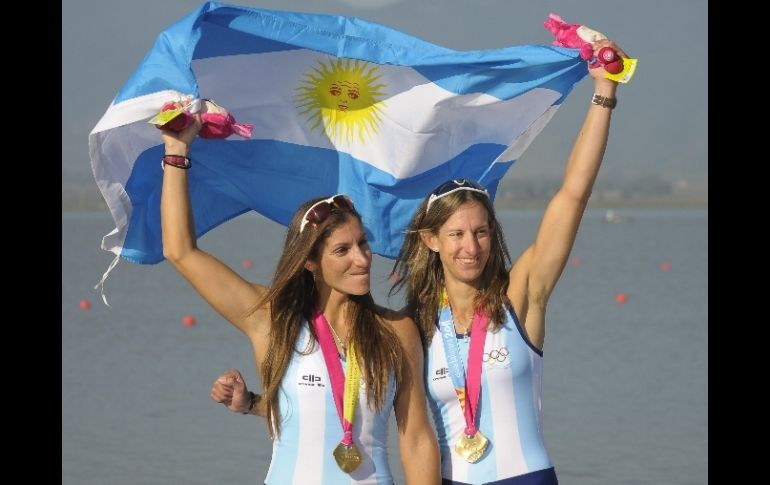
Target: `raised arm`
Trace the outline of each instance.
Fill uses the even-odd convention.
[[[265,292],[266,288],[248,282],[222,262],[197,247],[195,238],[193,217],[188,188],[188,170],[165,163],[163,179],[161,203],[162,236],[164,256],[184,278],[188,280],[199,294],[226,319],[254,340],[257,335],[266,335],[269,324],[268,312],[264,310],[258,311],[247,318],[247,312],[255,305]],[[178,133],[166,130],[161,131],[165,149],[165,155],[174,155],[182,157],[189,157],[191,144],[200,129],[200,118],[195,114],[196,123]]]
[[[425,392],[423,382],[423,365],[424,356],[420,337],[415,324],[410,318],[399,318],[393,324],[405,352],[404,367],[404,379],[395,401],[395,413],[399,434],[399,444],[401,461],[407,485],[423,484],[428,485],[440,484],[440,454],[435,434],[431,426],[427,412]]]
[[[548,204],[535,240],[514,265],[510,273],[511,278],[508,291],[508,295],[517,310],[530,339],[537,347],[542,347],[544,332],[544,318],[547,301],[561,274],[571,250],[586,206],[602,161],[608,138],[612,108],[591,103],[568,160],[562,185],[560,189]],[[605,70],[601,67],[588,70],[594,82],[594,93],[606,98],[615,99],[617,83],[604,78]],[[604,46],[610,46],[624,57],[629,57],[610,40],[595,42],[594,49],[595,54]]]

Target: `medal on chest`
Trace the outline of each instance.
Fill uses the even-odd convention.
[[[489,446],[489,441],[476,427],[477,414],[480,394],[483,350],[485,342],[488,318],[478,310],[474,314],[471,325],[467,372],[461,358],[455,330],[455,325],[448,302],[448,298],[444,296],[441,300],[447,303],[439,312],[439,327],[447,361],[447,365],[465,420],[465,429],[456,442],[454,448],[458,455],[470,463],[475,463],[483,457]]]
[[[460,437],[455,444],[455,450],[457,454],[470,463],[474,463],[482,457],[488,447],[489,441],[480,431],[476,430],[475,435],[471,436],[464,433]]]
[[[361,464],[361,455],[355,444],[347,445],[341,442],[336,447],[333,452],[334,459],[338,465],[344,472],[349,473],[355,470]]]
[[[357,357],[356,348],[352,342],[348,345],[347,362],[347,373],[343,372],[335,344],[332,338],[331,327],[322,312],[316,310],[314,317],[314,326],[319,342],[329,375],[333,398],[343,430],[343,438],[332,453],[335,461],[342,471],[349,473],[357,469],[362,460],[361,455],[353,440],[352,432],[356,406],[358,401],[361,373]]]

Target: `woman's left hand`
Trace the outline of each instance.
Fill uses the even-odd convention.
[[[612,89],[613,92],[618,83],[605,77],[606,71],[601,63],[597,67],[589,68],[589,75],[594,79],[595,87],[603,86]],[[613,49],[618,55],[624,58],[630,58],[619,46],[609,39],[603,39],[593,43],[594,56],[598,56],[599,52],[602,48],[609,47]]]

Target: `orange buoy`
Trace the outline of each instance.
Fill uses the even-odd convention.
[[[615,299],[617,303],[621,305],[626,303],[628,299],[628,296],[626,292],[621,292],[616,294]]]
[[[578,256],[576,256],[570,259],[570,264],[573,266],[580,266],[582,263],[582,259]]]
[[[196,324],[196,320],[194,316],[189,314],[185,314],[182,320],[182,321],[185,327],[191,327],[195,325]]]
[[[660,268],[662,272],[668,272],[671,270],[672,266],[672,265],[669,261],[665,261],[661,264]]]
[[[253,263],[252,260],[248,259],[244,259],[241,264],[244,269],[250,269],[253,267]]]
[[[80,300],[79,305],[81,310],[85,311],[89,311],[91,307],[90,301],[88,299],[84,298]]]

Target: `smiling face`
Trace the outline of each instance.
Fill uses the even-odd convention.
[[[492,241],[492,231],[488,219],[488,212],[483,205],[475,201],[471,201],[463,204],[455,211],[439,229],[438,234],[426,233],[422,238],[430,250],[438,250],[439,255],[443,268],[445,282],[449,285],[453,283],[460,283],[476,287],[480,285],[483,271],[489,259]]]
[[[336,292],[343,295],[364,295],[370,291],[370,272],[372,260],[372,253],[365,233],[358,219],[351,217],[348,221],[337,227],[321,245],[318,255],[319,261],[306,263],[307,269],[316,274],[316,284],[320,292]]]
[[[336,102],[336,108],[340,111],[347,111],[351,107],[355,109],[358,107],[356,102],[360,96],[360,91],[358,83],[345,80],[339,80],[332,83],[329,89],[329,95],[333,98],[328,104],[332,104]]]

